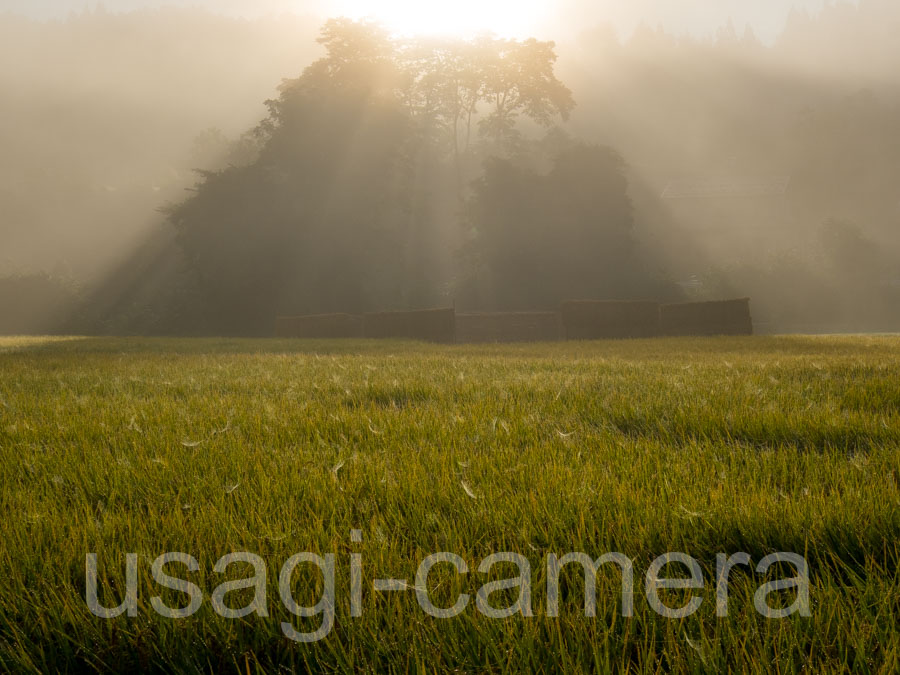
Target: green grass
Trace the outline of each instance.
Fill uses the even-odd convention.
[[[454,348],[401,343],[207,340],[0,340],[0,670],[28,672],[82,671],[271,672],[277,671],[638,672],[898,672],[900,662],[900,337],[781,338],[661,340]],[[752,597],[764,579],[737,568],[731,577],[729,617],[715,617],[715,554],[742,551],[757,561],[773,551],[799,552],[810,562],[812,616],[767,620],[754,610]],[[326,640],[302,645],[283,637],[281,621],[312,631],[322,621],[290,617],[278,597],[278,571],[292,554],[304,551],[337,555],[336,622]],[[571,567],[563,574],[561,616],[546,617],[546,555],[622,551],[635,563],[635,617],[620,616],[620,576],[610,567],[597,576],[597,617],[584,617],[581,579]],[[700,561],[706,582],[701,609],[687,619],[666,619],[652,612],[643,594],[643,574],[656,555],[682,550]],[[226,577],[211,570],[217,558],[234,551],[256,552],[268,565],[268,616],[228,620],[213,613],[209,594],[223,579],[249,576],[238,566]],[[474,594],[486,580],[513,576],[510,564],[480,575],[479,561],[500,550],[522,553],[531,562],[534,618],[489,619],[475,611]],[[196,556],[200,572],[169,568],[204,589],[203,607],[187,620],[164,619],[150,609],[150,597],[161,593],[150,573],[150,560],[170,550]],[[429,584],[436,604],[450,606],[461,591],[474,597],[466,611],[454,619],[433,619],[420,610],[414,592],[372,593],[373,577],[413,578],[420,560],[439,550],[458,554],[470,565],[466,576],[436,566]],[[139,617],[94,618],[85,602],[85,553],[98,553],[102,601],[116,606],[123,596],[126,552],[140,553]],[[363,617],[350,617],[349,554],[363,554]],[[296,596],[315,603],[317,576],[298,573]],[[491,595],[495,607],[510,603],[514,593]],[[229,605],[242,606],[252,595],[230,594]],[[669,592],[669,605],[684,604],[684,592]],[[186,605],[184,594],[169,593],[168,604]],[[354,528],[363,530],[363,543],[350,542]]]

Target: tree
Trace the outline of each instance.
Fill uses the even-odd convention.
[[[486,273],[491,296],[481,301],[499,309],[553,308],[563,299],[583,297],[601,298],[627,297],[633,276],[635,253],[631,235],[632,213],[622,159],[614,152],[602,147],[575,144],[559,154],[551,171],[543,174],[519,167],[507,160],[493,159],[486,164],[484,177],[478,181],[469,206],[474,238],[469,245],[469,258],[476,272]]]
[[[265,140],[254,163],[205,173],[191,198],[169,209],[169,219],[178,229],[180,241],[200,279],[214,327],[227,332],[266,332],[278,312],[363,311],[388,304],[399,294],[400,253],[409,195],[407,161],[414,138],[410,119],[392,93],[390,60],[386,60],[377,36],[352,24],[344,32],[331,24],[322,35],[330,51],[325,58],[309,67],[300,78],[283,83],[278,98],[267,102],[270,114],[257,128]]]
[[[546,127],[573,107],[570,92],[553,76],[554,44],[493,39],[435,41],[397,40],[375,24],[338,19],[326,22],[319,39],[327,53],[295,79],[282,81],[277,98],[267,101],[268,115],[252,133],[257,152],[251,161],[216,171],[204,171],[192,197],[167,211],[204,291],[212,326],[228,332],[267,332],[276,313],[356,312],[399,307],[430,295],[422,286],[440,281],[426,273],[429,241],[433,241],[440,209],[432,208],[435,177],[443,174],[438,164],[452,156],[456,185],[436,186],[462,200],[462,187],[467,181],[462,161],[474,146],[473,129],[477,122],[485,148],[503,152],[518,137],[517,122],[523,117]]]
[[[556,58],[553,42],[542,42],[532,39],[522,42],[489,39],[482,41],[482,66],[484,85],[483,99],[491,105],[491,111],[480,123],[482,133],[503,149],[515,148],[520,136],[516,128],[518,117],[524,116],[544,127],[550,127],[558,116],[565,121],[574,107],[574,100],[570,91],[554,76],[553,69]]]
[[[534,40],[519,41],[482,36],[472,41],[460,40],[414,41],[403,46],[401,52],[410,85],[408,98],[419,103],[417,108],[426,127],[436,126],[444,131],[444,137],[451,150],[457,174],[457,192],[461,199],[464,180],[462,163],[473,147],[473,130],[477,124],[479,135],[487,144],[484,155],[515,153],[519,148],[522,136],[516,125],[522,117],[548,129],[559,119],[566,120],[574,107],[574,100],[570,91],[554,74],[556,58],[554,43]]]

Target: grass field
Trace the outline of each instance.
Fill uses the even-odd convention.
[[[900,337],[782,337],[658,340],[507,346],[453,347],[398,343],[207,340],[0,340],[0,671],[241,671],[664,672],[899,672],[900,661]],[[716,617],[714,578],[717,553],[749,552],[754,562],[775,551],[797,552],[809,563],[811,615],[769,620],[753,609],[753,594],[765,580],[747,568],[733,569],[728,617]],[[298,551],[337,556],[334,627],[323,640],[305,645],[284,637],[282,621],[312,632],[323,617],[297,618],[279,600],[279,570]],[[547,554],[622,552],[634,562],[634,617],[621,616],[621,575],[611,566],[597,576],[597,616],[584,616],[581,572],[565,568],[559,617],[547,616]],[[515,564],[503,563],[484,575],[476,568],[489,554],[505,551],[522,553],[531,563],[533,617],[488,618],[475,610],[474,595],[487,580],[517,576]],[[667,604],[680,607],[691,592],[704,602],[689,618],[669,619],[652,612],[644,593],[644,574],[654,557],[676,550],[700,561],[705,588],[666,592]],[[221,555],[250,551],[267,563],[267,614],[227,620],[214,612],[209,595],[222,580],[250,577],[251,566],[212,571]],[[435,605],[450,607],[461,592],[472,595],[472,605],[453,619],[432,618],[419,607],[415,591],[373,592],[375,577],[414,579],[420,560],[444,550],[467,561],[467,575],[436,565],[427,583]],[[188,619],[165,619],[152,610],[150,596],[161,595],[169,606],[187,606],[186,594],[162,590],[151,574],[150,561],[168,551],[187,552],[200,562],[196,573],[173,563],[168,572],[197,584],[204,593],[199,611]],[[103,619],[90,614],[86,601],[85,555],[97,553],[101,602],[114,607],[124,599],[126,552],[139,554],[138,616]],[[321,596],[323,575],[306,565],[294,576],[296,601],[313,605]],[[362,555],[362,616],[351,616],[350,554]],[[497,608],[514,603],[518,588],[491,595]],[[230,593],[229,606],[247,605],[252,590]]]

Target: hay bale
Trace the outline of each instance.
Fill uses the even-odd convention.
[[[562,304],[562,317],[566,338],[570,340],[615,339],[654,337],[660,335],[659,303],[650,301],[567,301]]]
[[[660,312],[661,327],[664,334],[670,336],[749,335],[754,334],[748,298],[732,300],[661,305]]]
[[[458,314],[456,318],[456,340],[460,343],[524,342],[559,341],[562,335],[561,317],[558,312],[510,312],[508,313],[480,313]]]
[[[363,318],[363,333],[366,338],[381,339],[407,339],[446,343],[455,342],[455,310],[451,308],[400,312],[385,312],[365,314]]]
[[[318,338],[322,339],[345,338],[361,338],[363,334],[363,321],[361,316],[346,314],[327,314],[290,317],[277,317],[276,322],[276,336],[284,338]]]

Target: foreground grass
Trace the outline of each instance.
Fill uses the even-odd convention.
[[[456,670],[462,672],[593,671],[897,672],[900,668],[900,339],[890,337],[671,340],[486,347],[444,347],[396,343],[194,340],[0,340],[0,663],[0,670],[25,671],[369,671]],[[764,580],[737,567],[731,579],[729,617],[715,616],[715,554],[744,551],[756,561],[776,550],[805,555],[812,575],[812,616],[767,620],[753,609],[753,594]],[[292,554],[305,551],[337,555],[336,622],[327,639],[302,645],[283,637],[281,621],[312,631],[322,620],[291,617],[278,598],[278,570]],[[581,575],[564,572],[561,616],[546,616],[546,555],[622,551],[635,562],[635,617],[621,617],[621,578],[612,567],[597,576],[597,617],[584,617]],[[681,550],[700,561],[706,585],[700,610],[686,619],[666,619],[653,613],[643,595],[643,574],[656,555]],[[474,610],[474,594],[486,580],[515,576],[512,564],[482,576],[478,562],[500,551],[518,552],[531,560],[534,618],[488,619]],[[256,553],[268,563],[268,615],[225,620],[212,611],[209,595],[221,581],[251,576],[238,565],[223,576],[211,570],[216,560],[233,550]],[[419,609],[414,592],[372,593],[373,577],[414,578],[420,560],[439,550],[459,554],[470,566],[464,576],[436,566],[429,583],[436,604],[449,607],[461,591],[473,595],[472,607],[453,619],[434,619]],[[173,564],[169,573],[189,579],[205,591],[202,608],[187,620],[162,619],[150,608],[150,597],[162,593],[150,574],[150,560],[167,551],[187,551],[201,563],[195,574]],[[126,552],[140,554],[139,617],[94,618],[85,603],[85,553],[98,553],[103,603],[116,606],[124,596]],[[349,562],[351,553],[363,555],[363,616],[350,617]],[[319,597],[316,575],[297,573],[296,597],[313,605]],[[240,608],[253,596],[234,592],[228,604]],[[188,604],[183,593],[162,594],[172,606]],[[501,592],[490,597],[498,608],[516,599]],[[351,543],[350,530],[362,530],[363,542]]]

